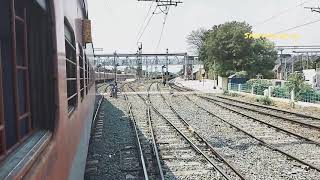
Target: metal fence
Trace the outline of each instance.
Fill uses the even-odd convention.
[[[275,87],[272,92],[271,95],[273,97],[287,99],[291,99],[291,95],[289,91],[287,89],[279,87]]]
[[[269,88],[258,86],[252,86],[248,84],[239,84],[229,83],[229,90],[235,91],[248,93],[252,93],[256,95],[264,95],[264,91]]]
[[[248,84],[239,84],[229,83],[228,86],[228,90],[240,92],[253,94],[256,95],[264,95],[265,90],[269,88],[270,87],[258,86],[252,86]],[[311,103],[315,103],[320,104],[320,91],[316,91],[318,92],[310,92],[297,95],[297,96],[295,99],[299,101]],[[291,99],[291,94],[286,88],[280,87],[271,87],[272,90],[270,94],[271,97],[286,99]]]
[[[314,103],[320,104],[320,92],[315,92],[317,93],[307,93],[300,95],[301,97],[301,101],[305,102]]]

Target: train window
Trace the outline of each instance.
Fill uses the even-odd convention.
[[[1,95],[3,98],[3,105],[4,119],[1,124],[3,127],[1,130],[2,137],[0,138],[6,143],[2,145],[2,149],[5,145],[5,149],[11,149],[15,145],[20,142],[30,133],[32,128],[31,125],[30,99],[29,94],[29,79],[28,75],[29,70],[27,48],[28,50],[27,41],[26,9],[23,5],[23,3],[18,3],[12,4],[5,1],[8,3],[6,8],[1,5],[1,12],[6,14],[1,15],[1,22],[4,26],[4,32],[1,28],[2,50],[2,59],[1,63],[2,65],[3,91]],[[8,15],[12,19],[12,23],[8,18]]]
[[[0,42],[0,155],[4,153],[6,149],[5,138],[5,131],[3,110],[3,98],[2,93],[3,95],[2,74],[2,68],[1,61],[2,63],[1,56],[1,40]]]
[[[52,24],[49,13],[49,8],[45,11],[38,3],[31,1],[4,0],[0,2],[0,20],[1,24],[0,37],[0,160],[10,152],[16,150],[19,145],[23,143],[27,143],[27,139],[38,134],[39,130],[52,130],[55,116],[55,105],[53,57],[52,45]]]
[[[74,111],[77,105],[78,96],[77,89],[77,68],[75,38],[74,33],[70,25],[66,19],[65,22],[65,43],[66,63],[66,73],[67,89],[67,93],[68,109],[69,115]]]
[[[79,60],[80,76],[80,93],[81,101],[83,100],[85,92],[84,93],[85,89],[84,74],[85,73],[84,64],[83,52],[83,48],[81,47],[80,42],[78,46],[79,50]]]
[[[91,65],[90,66],[89,79],[90,79],[89,88],[90,90],[91,88],[94,83],[93,79],[94,81],[93,77],[94,79],[94,71]]]
[[[85,59],[85,84],[86,94],[88,94],[88,88],[89,74],[88,75],[89,71],[88,68],[89,68],[88,64],[88,60],[86,55],[86,53],[84,57],[85,57],[84,61]]]

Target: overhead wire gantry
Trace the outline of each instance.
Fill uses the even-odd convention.
[[[164,7],[172,6],[176,6],[181,3],[182,3],[181,1],[165,0],[137,0],[139,1],[154,2],[158,3],[157,4],[157,6],[166,6]]]

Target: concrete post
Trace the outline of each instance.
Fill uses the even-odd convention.
[[[295,102],[295,95],[294,88],[291,92],[291,101],[294,102]]]
[[[231,83],[228,83],[228,89],[230,92],[231,88]]]
[[[272,97],[273,88],[274,87],[270,86],[268,88],[268,97]]]
[[[254,95],[254,86],[252,86],[251,90],[251,94]]]
[[[187,80],[187,54],[185,54],[184,59],[184,79]]]
[[[241,92],[241,84],[238,84],[238,91]]]
[[[267,97],[268,97],[269,93],[269,89],[265,89],[264,92],[264,96]]]

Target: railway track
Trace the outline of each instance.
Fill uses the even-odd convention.
[[[130,97],[124,93],[124,97],[127,102],[129,114],[133,124],[135,131],[136,138],[140,156],[140,161],[142,165],[144,174],[144,179],[164,180],[164,177],[159,156],[158,150],[155,142],[153,130],[151,122],[150,108],[145,101],[142,96],[136,98],[135,95]],[[145,110],[146,114],[141,114],[141,109]],[[132,89],[129,84],[125,84],[128,88]],[[131,104],[134,103],[134,106]]]
[[[196,179],[245,179],[245,177],[240,173],[218,153],[213,149],[207,141],[203,138],[174,111],[161,95],[151,95],[153,96],[148,96],[155,115],[153,115],[154,119],[153,123],[156,131],[157,142],[160,147],[160,151],[166,173],[166,175],[172,176],[178,179],[187,179],[185,178]],[[150,86],[149,91],[159,91],[158,83]]]
[[[147,179],[145,180],[153,179],[157,180],[161,178],[154,178],[153,174],[151,174],[151,170],[156,170],[153,167],[148,169],[148,159],[142,151],[143,143],[138,135],[140,135],[135,123],[135,118],[132,112],[132,105],[127,103],[127,96],[121,96],[117,99],[107,97],[108,84],[100,84],[97,88],[98,95],[102,97],[98,99],[98,106],[94,114],[89,150],[86,166],[86,179]],[[125,84],[119,84],[122,88]],[[124,113],[128,109],[128,114]]]
[[[221,100],[215,97],[201,96],[197,96],[208,101],[220,107],[240,115],[246,117],[255,121],[283,132],[299,138],[313,144],[320,146],[320,127],[304,122],[297,121],[293,120],[280,116],[274,116],[271,111],[270,116],[268,113],[257,110],[250,110],[250,108],[244,106],[246,105],[237,104],[237,102],[233,103],[229,100]]]
[[[261,106],[254,104],[235,100],[219,96],[208,96],[198,95],[197,97],[201,98],[214,104],[220,107],[256,121],[273,128],[292,135],[309,142],[320,146],[320,119],[296,113],[289,114],[291,112],[265,106]],[[177,86],[171,85],[172,87],[183,91],[187,91],[187,90]],[[294,118],[295,116],[301,118],[296,120]],[[279,112],[282,112],[283,114],[279,116]],[[307,120],[303,120],[304,116]],[[274,114],[273,109],[275,112]]]
[[[277,118],[292,124],[297,124],[306,127],[318,130],[320,130],[320,118],[313,117],[305,115],[287,111],[260,105],[245,102],[227,98],[225,97],[220,96],[210,97],[206,96],[206,98],[210,100],[210,99],[220,103],[224,104],[238,108],[240,108],[247,111],[255,112],[260,114],[269,116],[270,117]]]
[[[320,130],[320,118],[306,115],[281,109],[276,108],[268,106],[255,104],[239,100],[233,99],[228,98],[217,95],[218,96],[201,96],[209,100],[214,100],[215,102],[219,102],[228,105],[250,111],[269,116],[269,117],[278,118],[292,124],[296,124],[310,128],[318,130]],[[189,89],[185,88],[172,84],[170,84],[172,88],[176,89],[180,91],[192,91]]]
[[[318,117],[314,117],[303,114],[285,110],[268,106],[255,104],[243,101],[232,99],[226,97],[218,96],[215,97],[219,99],[229,103],[232,102],[234,106],[243,107],[243,109],[249,109],[249,110],[270,116],[283,119],[283,120],[304,125],[311,128],[320,129],[320,118]]]
[[[235,109],[222,105],[215,101],[211,98],[205,98],[202,96],[195,96],[191,98],[186,96],[185,96],[188,100],[194,104],[199,108],[207,112],[212,116],[221,120],[233,127],[257,140],[269,148],[279,152],[284,155],[294,160],[299,162],[308,167],[320,172],[320,150],[318,142],[309,139],[273,125],[264,122],[259,119],[247,115],[243,113],[243,110]],[[221,108],[226,110],[232,113],[232,114],[227,115],[221,111]],[[186,89],[179,87],[171,86],[177,90],[181,90],[186,91]],[[230,118],[226,120],[227,117],[234,114],[234,118]],[[205,104],[203,100],[208,101]],[[219,115],[215,113],[219,111]],[[261,124],[264,124],[263,128]],[[274,130],[270,130],[271,127]]]

